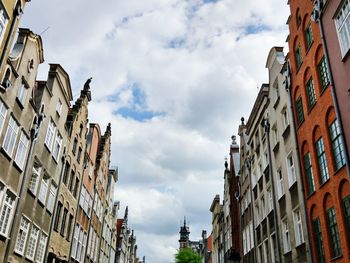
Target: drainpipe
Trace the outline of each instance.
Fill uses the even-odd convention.
[[[277,262],[282,262],[281,254],[280,237],[279,227],[277,213],[277,202],[275,189],[275,185],[273,172],[272,161],[271,151],[270,134],[270,124],[268,118],[266,118],[264,122],[264,129],[266,136],[267,144],[268,148],[269,168],[269,174],[271,177],[272,190],[273,200],[274,210],[273,212],[275,224],[275,229],[277,245],[278,260],[280,260]]]
[[[304,193],[305,193],[304,189],[305,189],[304,181],[300,176],[301,182],[302,200],[302,204],[304,212],[305,218],[306,223],[307,233],[306,241],[308,245],[308,261],[312,263],[314,262],[310,237],[311,237],[311,228],[306,206],[306,199]],[[292,99],[291,88],[291,83],[289,62],[287,62],[287,74],[285,82],[286,86],[286,90],[289,96],[290,112],[293,117],[293,121],[295,119],[294,112],[294,108]],[[292,126],[295,147],[298,165],[298,172],[301,177],[302,174],[301,167],[301,162],[299,152],[299,144],[297,138],[297,131],[296,127],[293,122],[291,122],[291,126]]]
[[[64,171],[66,167],[66,162],[67,156],[65,152],[66,151],[66,147],[64,150],[64,152],[62,158],[62,169],[60,174],[59,181],[57,188],[57,193],[55,199],[53,213],[51,217],[51,219],[48,236],[48,243],[46,246],[44,254],[44,262],[48,262],[48,251],[49,247],[48,245],[51,237],[52,231],[53,233],[53,228],[55,220],[57,214],[57,210],[58,200],[60,192],[60,187],[62,183],[62,179]]]
[[[11,23],[9,32],[7,36],[6,40],[0,60],[0,68],[2,68],[2,64],[4,63],[6,51],[9,47],[11,38],[15,30],[15,26],[17,19],[22,12],[22,10],[19,3],[17,2],[15,9],[13,11],[13,17]]]
[[[39,130],[42,122],[45,116],[44,113],[40,113],[38,117],[38,122],[32,126],[34,127],[30,131],[30,141],[29,152],[23,173],[22,179],[20,183],[20,190],[18,196],[17,204],[14,215],[14,219],[10,228],[8,244],[7,244],[5,253],[4,258],[4,262],[8,262],[8,258],[10,253],[10,249],[12,245],[14,240],[16,240],[15,226],[20,223],[21,215],[24,198],[25,191],[30,177],[28,173],[29,173],[31,161],[33,157],[33,153],[35,148],[35,144],[38,137]]]
[[[337,118],[342,135],[341,138],[343,142],[345,155],[346,167],[348,175],[350,178],[349,156],[348,148],[347,145],[344,131],[342,122],[341,113],[339,109],[339,105],[337,95],[335,91],[334,82],[332,71],[329,58],[329,54],[327,45],[324,33],[324,30],[322,18],[323,15],[322,8],[320,1],[316,1],[314,5],[314,9],[312,13],[312,19],[317,23],[318,23],[320,30],[320,34],[324,52],[325,60],[326,62],[329,75],[330,85],[332,95],[333,99],[333,102],[336,113]]]

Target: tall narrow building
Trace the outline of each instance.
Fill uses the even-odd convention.
[[[350,262],[349,237],[349,232],[346,226],[349,213],[348,203],[350,192],[349,176],[347,166],[349,159],[346,153],[341,122],[334,100],[325,50],[322,44],[322,36],[318,26],[312,19],[313,5],[312,1],[293,0],[289,2],[291,14],[288,20],[290,34],[288,38],[290,64],[290,84],[289,88],[293,106],[293,114],[296,125],[297,140],[302,169],[302,179],[304,183],[304,196],[306,200],[306,210],[311,232],[310,239],[315,262]],[[342,12],[346,13],[346,9],[337,11],[336,18]],[[345,5],[349,1],[342,1]]]

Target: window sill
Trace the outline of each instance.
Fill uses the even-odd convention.
[[[27,190],[28,194],[34,198],[35,200],[36,196],[29,188]]]
[[[347,165],[345,164],[344,164],[334,172],[334,176],[335,176]]]
[[[17,256],[22,258],[23,256],[24,258],[24,250],[22,255],[20,252],[14,251],[14,254]]]
[[[6,158],[10,161],[12,160],[12,158],[3,147],[2,147],[0,151],[3,153]]]
[[[316,100],[315,103],[309,107],[308,108],[308,115],[310,115],[310,114],[315,107],[315,106],[317,102]]]
[[[23,168],[20,167],[16,162],[15,160],[13,163],[13,165],[21,174],[23,172]]]
[[[305,56],[307,56],[311,49],[313,45],[314,41],[312,39],[312,41],[308,47],[306,43],[305,47],[306,45],[306,51]]]
[[[314,190],[313,192],[307,195],[306,199],[310,199],[313,195],[314,197],[314,195],[316,191]]]
[[[331,258],[331,261],[335,261],[341,258],[343,258],[343,255],[341,255]]]
[[[279,149],[279,142],[277,142],[273,147],[273,152],[276,153]]]
[[[274,103],[273,108],[276,109],[280,101],[280,96],[278,96],[278,97]]]
[[[282,135],[285,140],[288,136],[290,132],[290,124],[288,124],[285,128],[282,134]]]
[[[21,110],[23,110],[24,109],[24,105],[23,104],[19,99],[17,96],[15,100]]]
[[[303,241],[299,244],[298,243],[295,247],[296,249],[300,249],[304,247],[305,245],[305,240]]]
[[[329,82],[326,86],[321,89],[320,96],[321,97],[325,92],[330,85],[330,84]]]
[[[342,55],[342,60],[340,61],[345,62],[346,61],[350,54],[350,48],[349,48],[344,55],[343,57]]]
[[[325,185],[330,181],[329,177],[325,182],[321,183],[320,187],[318,188],[320,189],[324,187],[324,185]]]

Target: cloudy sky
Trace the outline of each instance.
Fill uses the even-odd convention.
[[[148,263],[168,263],[173,261],[173,255],[178,247],[178,233],[180,223],[185,215],[190,223],[192,240],[198,239],[203,228],[210,232],[211,216],[209,209],[214,195],[223,192],[223,169],[224,157],[228,155],[231,134],[236,134],[241,115],[247,117],[257,94],[257,87],[268,80],[265,64],[271,46],[284,46],[288,32],[285,23],[288,16],[287,1],[275,0],[35,0],[27,4],[21,25],[43,36],[44,54],[46,63],[60,63],[70,75],[75,97],[87,78],[93,77],[92,87],[93,99],[89,109],[91,122],[98,122],[104,127],[108,122],[112,122],[112,164],[119,166],[119,181],[116,187],[116,199],[121,201],[123,208],[129,204],[130,226],[135,229],[140,256],[146,255]],[[39,79],[46,79],[48,67],[45,63],[40,69]]]

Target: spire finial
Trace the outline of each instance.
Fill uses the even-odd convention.
[[[184,215],[184,226],[186,226],[186,217]]]

